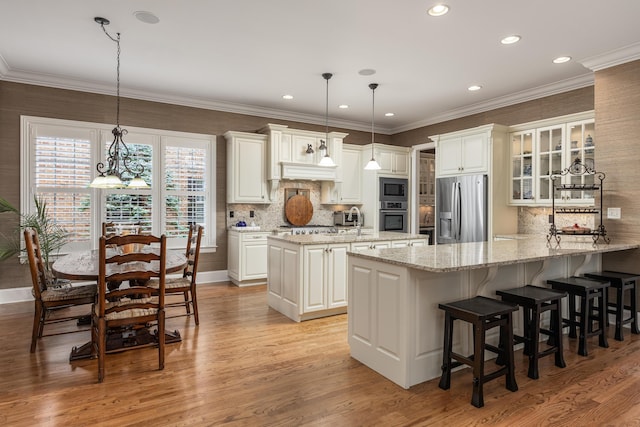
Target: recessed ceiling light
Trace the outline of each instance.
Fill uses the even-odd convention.
[[[337,107],[340,109],[348,109],[349,107],[350,106],[346,104],[342,104]]]
[[[385,113],[385,116],[388,117],[393,117],[395,114],[391,112],[387,112],[389,113]]]
[[[293,96],[288,94],[286,94],[281,97],[286,100],[290,100],[293,99]]]
[[[160,21],[158,17],[151,12],[145,11],[136,11],[133,13],[136,18],[142,22],[149,24],[156,24]]]
[[[368,76],[372,75],[376,73],[376,70],[372,69],[362,69],[357,73],[363,76]]]
[[[501,41],[501,43],[507,45],[516,43],[521,40],[521,37],[518,35],[512,35],[504,37]]]
[[[553,63],[558,64],[569,62],[571,59],[571,57],[567,56],[562,56],[555,58],[553,61]]]
[[[435,17],[444,15],[445,14],[449,11],[449,7],[443,4],[439,4],[434,6],[428,10],[428,14]]]
[[[477,91],[481,89],[483,87],[479,85],[471,85],[473,86],[469,86],[468,89],[470,91]]]

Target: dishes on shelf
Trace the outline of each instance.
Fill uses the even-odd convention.
[[[591,233],[591,229],[587,227],[583,227],[576,225],[578,224],[573,224],[575,225],[567,227],[562,227],[561,230],[563,233],[570,234],[589,234]]]

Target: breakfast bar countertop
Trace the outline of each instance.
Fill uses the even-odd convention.
[[[468,243],[432,245],[428,246],[384,249],[372,249],[348,253],[352,256],[433,272],[449,272],[543,260],[551,258],[562,257],[573,255],[585,255],[640,248],[640,242],[631,241],[594,244],[591,240],[577,241],[564,241],[559,244],[552,243],[548,244],[544,236],[528,236],[528,237]]]

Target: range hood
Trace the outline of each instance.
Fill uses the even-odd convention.
[[[330,167],[307,163],[298,163],[281,161],[281,179],[294,180],[330,181],[335,181],[337,174],[337,166],[332,166]]]

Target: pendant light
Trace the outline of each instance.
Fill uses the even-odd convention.
[[[372,132],[371,138],[372,156],[371,160],[367,163],[364,169],[367,170],[379,170],[382,168],[375,159],[374,156],[374,128],[375,106],[375,90],[379,85],[376,83],[372,83],[368,85],[372,92],[372,124],[371,128]]]
[[[322,76],[326,81],[326,99],[325,122],[325,133],[325,140],[321,140],[318,149],[319,154],[321,155],[321,159],[319,163],[320,166],[324,166],[331,167],[336,165],[329,155],[327,146],[328,140],[328,114],[329,80],[333,75],[330,73],[323,73]]]
[[[117,87],[116,98],[117,102],[116,111],[116,125],[112,131],[114,138],[108,150],[107,164],[101,162],[97,163],[96,168],[99,174],[91,183],[89,187],[100,188],[123,188],[125,185],[122,180],[123,173],[127,172],[134,177],[127,186],[129,188],[149,188],[148,184],[140,177],[144,170],[144,166],[138,163],[134,163],[130,156],[130,152],[122,137],[128,133],[126,129],[122,129],[119,124],[120,102],[120,32],[115,39],[106,31],[105,26],[110,24],[109,20],[101,17],[97,17],[93,19],[99,24],[106,35],[117,44]]]

